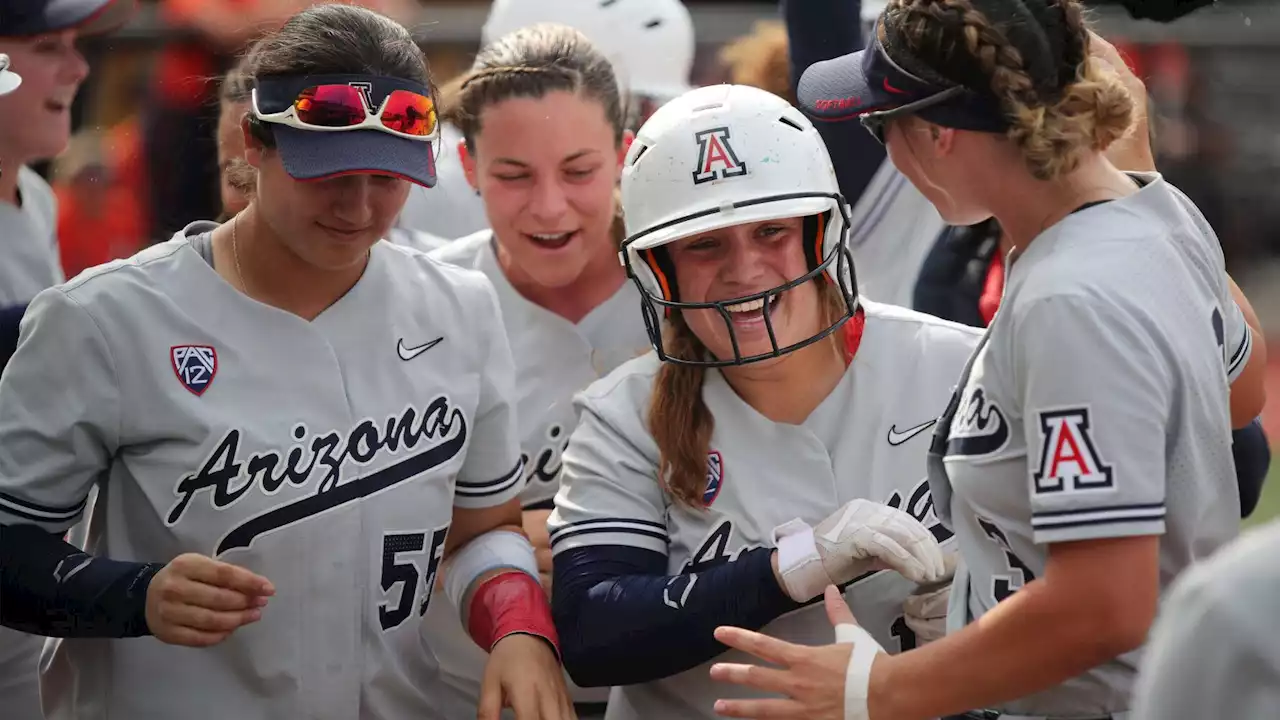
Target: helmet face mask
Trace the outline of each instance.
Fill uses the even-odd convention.
[[[859,308],[852,256],[846,244],[850,226],[849,206],[840,193],[825,145],[810,122],[785,100],[764,91],[743,86],[714,86],[691,91],[659,108],[639,132],[624,161],[622,195],[627,234],[621,254],[623,264],[641,291],[642,310],[651,343],[663,362],[714,367],[746,364],[784,356],[834,334]],[[776,287],[740,298],[690,303],[680,297],[666,244],[728,227],[795,217],[803,218],[806,274]],[[843,310],[826,327],[801,340],[782,346],[770,312],[782,294],[809,282],[832,284],[842,300]],[[714,310],[725,324],[732,350],[731,357],[677,357],[664,344],[662,320],[685,310]],[[763,315],[770,348],[745,356],[727,307],[750,301],[764,301]]]

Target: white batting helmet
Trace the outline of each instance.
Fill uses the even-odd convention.
[[[678,0],[494,0],[482,31],[482,45],[486,45],[518,29],[541,23],[554,23],[570,26],[581,32],[608,58],[627,93],[665,100],[689,90],[696,45],[692,19],[686,7]]]
[[[20,86],[22,82],[21,76],[9,69],[10,61],[8,55],[0,53],[0,95],[8,94]]]
[[[624,160],[621,188],[626,233],[621,260],[641,290],[644,314],[655,349],[663,359],[702,365],[742,364],[785,354],[831,334],[858,309],[852,259],[846,245],[849,228],[849,207],[840,190],[827,149],[812,122],[785,100],[758,88],[736,85],[718,85],[695,89],[661,106],[641,127]],[[781,292],[824,275],[839,288],[846,301],[847,313],[830,327],[808,340],[780,349],[774,341],[771,353],[744,358],[736,352],[733,361],[698,361],[666,357],[658,322],[663,311],[715,308],[728,318],[724,306],[762,298],[768,305]],[[795,281],[750,297],[703,303],[682,303],[664,246],[684,237],[740,224],[805,216],[805,250],[810,272]]]

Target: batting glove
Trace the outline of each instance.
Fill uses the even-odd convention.
[[[826,586],[832,584],[839,586],[869,572],[888,568],[917,583],[934,583],[944,578],[947,571],[944,553],[933,534],[911,515],[890,506],[856,498],[813,528],[799,518],[774,528],[774,541],[778,551],[778,563],[785,590],[797,602],[806,602],[822,593]]]

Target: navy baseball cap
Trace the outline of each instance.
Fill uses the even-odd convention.
[[[136,10],[135,0],[0,0],[0,37],[24,37],[77,29],[84,34],[95,34],[107,32],[117,29],[128,21]]]
[[[991,132],[1005,132],[1010,123],[995,95],[975,91],[942,77],[912,58],[905,43],[898,42],[895,28],[886,23],[886,14],[878,18],[871,44],[864,50],[814,64],[804,71],[798,85],[798,99],[802,110],[813,119],[821,121],[842,121],[860,119],[871,128],[868,120],[912,113],[941,126],[964,130]]]
[[[397,176],[428,188],[434,187],[436,180],[433,141],[412,139],[369,128],[334,131],[309,130],[260,119],[264,127],[272,131],[283,166],[290,176],[299,180],[319,180],[350,174],[384,174]],[[286,111],[304,90],[317,85],[344,84],[355,86],[365,93],[367,107],[377,109],[394,90],[404,90],[431,97],[427,86],[405,79],[385,76],[345,74],[341,75],[270,76],[255,79],[256,111],[266,115]]]

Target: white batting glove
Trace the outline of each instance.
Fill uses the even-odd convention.
[[[936,581],[918,586],[904,601],[903,607],[905,624],[915,633],[918,643],[922,645],[940,638],[946,634],[949,599],[957,561],[957,553],[950,552],[945,554],[946,568],[945,576]]]
[[[778,563],[785,590],[797,602],[806,602],[820,594],[828,584],[840,585],[873,570],[889,568],[917,583],[933,583],[945,577],[947,570],[943,551],[930,531],[909,514],[886,505],[856,498],[813,528],[797,518],[774,529],[774,539],[778,552]]]

